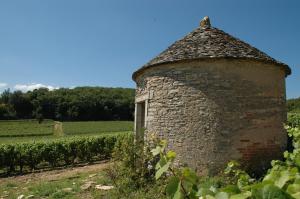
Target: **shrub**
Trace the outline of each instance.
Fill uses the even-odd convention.
[[[162,198],[163,194],[162,190],[164,186],[162,184],[156,183],[154,178],[155,172],[154,166],[157,161],[158,160],[154,159],[150,151],[150,147],[145,143],[135,141],[133,135],[125,135],[122,139],[118,139],[115,145],[113,156],[114,163],[111,167],[107,169],[106,174],[108,178],[115,185],[116,189],[114,190],[115,198]],[[137,197],[142,196],[144,197]]]

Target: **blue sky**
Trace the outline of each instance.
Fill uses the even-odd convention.
[[[8,87],[26,90],[41,86],[47,86],[51,89],[58,87],[91,86],[136,87],[131,78],[131,73],[158,54],[172,43],[197,27],[201,19],[206,15],[210,16],[212,25],[221,29],[247,42],[288,65],[292,68],[292,75],[287,78],[287,98],[300,97],[300,7],[300,1],[296,0],[283,1],[275,0],[253,0],[249,1],[233,0],[222,1],[218,0],[115,0],[2,0],[0,6],[0,91]]]

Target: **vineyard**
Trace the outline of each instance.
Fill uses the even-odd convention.
[[[26,171],[31,171],[46,167],[52,167],[52,168],[60,166],[74,165],[78,163],[86,162],[91,163],[98,160],[102,160],[110,158],[115,144],[117,140],[121,140],[125,136],[129,136],[133,134],[129,134],[124,133],[122,134],[100,136],[80,137],[76,137],[65,139],[58,139],[51,142],[43,142],[45,141],[13,144],[4,144],[0,145],[0,172],[8,174],[15,173],[23,173],[25,167]]]
[[[14,174],[28,172],[39,169],[46,168],[51,168],[63,166],[74,165],[81,163],[89,163],[110,158],[116,141],[126,135],[130,135],[133,129],[133,123],[130,121],[100,121],[78,122],[62,122],[63,135],[59,136],[54,136],[54,121],[50,120],[45,120],[41,123],[35,120],[13,120],[11,121],[0,121],[0,175]]]

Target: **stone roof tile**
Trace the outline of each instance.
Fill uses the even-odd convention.
[[[289,75],[291,72],[290,68],[285,64],[281,62],[276,60],[265,53],[250,45],[230,35],[219,29],[210,26],[210,25],[203,28],[204,27],[199,27],[194,30],[181,39],[177,41],[156,57],[142,67],[133,74],[133,79],[135,79],[135,76],[141,71],[146,68],[157,65],[166,63],[182,61],[183,60],[209,59],[218,58],[251,59],[259,61],[267,62],[276,64],[284,67],[287,75]]]

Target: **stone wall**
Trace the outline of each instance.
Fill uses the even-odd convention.
[[[143,73],[139,74],[136,79],[137,85],[136,100],[147,100],[146,125],[145,139],[147,140],[148,133],[155,133],[168,140],[169,148],[177,152],[180,165],[187,164],[197,170],[199,174],[211,174],[223,169],[228,160],[237,159],[245,162],[252,167],[258,167],[271,159],[280,157],[286,146],[286,134],[283,128],[283,123],[286,119],[285,100],[285,73],[282,68],[269,64],[253,61],[225,60],[196,61],[167,64],[146,69]]]

